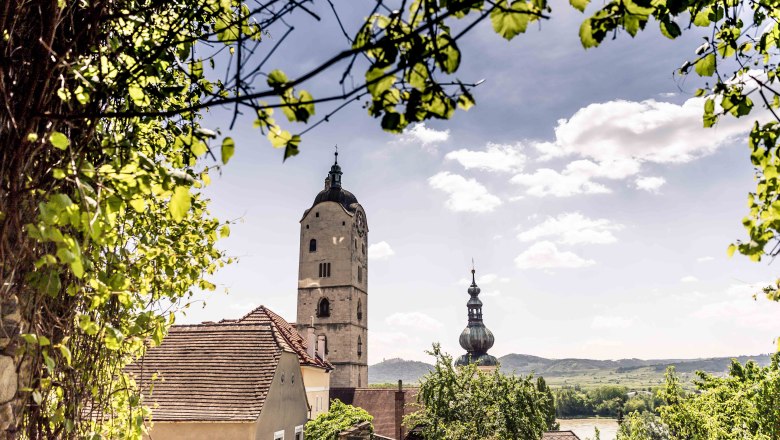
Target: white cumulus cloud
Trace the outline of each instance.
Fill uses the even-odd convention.
[[[442,329],[443,325],[442,323],[426,314],[421,312],[413,311],[415,312],[398,312],[388,316],[385,320],[386,323],[391,326],[400,326],[413,328],[426,331]]]
[[[447,141],[450,135],[450,130],[438,130],[426,127],[424,123],[415,123],[410,128],[406,129],[401,137],[401,141],[407,143],[419,143],[424,149],[434,150],[436,149],[435,144],[441,143]]]
[[[441,172],[427,179],[432,188],[446,192],[449,196],[445,204],[448,209],[457,212],[490,212],[502,204],[501,199],[488,191],[486,187],[472,178],[468,179],[460,175],[447,172]]]
[[[714,261],[715,259],[714,257],[710,256],[705,256],[697,258],[697,262],[701,262],[699,263]]]
[[[648,177],[640,177],[635,180],[636,188],[642,190],[654,193],[658,192],[661,186],[663,186],[667,181],[662,177],[646,176]]]
[[[591,219],[577,212],[573,213],[564,213],[556,217],[551,217],[540,224],[519,233],[517,238],[524,242],[537,240],[542,238],[551,240],[561,244],[606,244],[618,241],[613,232],[621,229],[624,227],[607,219]]]
[[[690,98],[681,105],[651,99],[639,102],[619,100],[591,104],[579,110],[568,119],[560,119],[555,130],[555,149],[547,145],[540,149],[546,156],[562,156],[575,154],[601,162],[618,159],[628,159],[658,163],[685,163],[711,153],[732,138],[749,130],[753,120],[730,118],[722,118],[716,128],[703,128],[701,122],[704,98]]]
[[[521,144],[508,145],[488,143],[484,151],[479,151],[463,149],[453,151],[446,154],[445,159],[458,161],[465,169],[477,169],[495,172],[517,172],[523,169],[526,162],[526,156],[521,152],[522,148]]]
[[[526,194],[539,197],[549,196],[566,197],[581,194],[595,194],[611,192],[603,180],[624,179],[639,174],[643,163],[665,164],[690,162],[711,153],[749,130],[754,120],[749,118],[722,118],[715,128],[703,128],[701,122],[704,98],[690,98],[682,104],[656,101],[652,99],[639,102],[619,100],[591,104],[582,108],[569,118],[559,120],[555,129],[555,137],[553,141],[528,143],[539,153],[538,161],[544,161],[558,157],[576,157],[561,171],[543,168],[517,175],[512,179],[513,183],[523,186]],[[661,177],[637,177],[634,181],[636,188],[656,193],[666,181]]]
[[[553,242],[547,241],[542,241],[533,244],[526,250],[516,257],[514,261],[517,267],[521,269],[539,269],[562,268],[578,268],[590,266],[595,264],[595,260],[585,259],[572,252],[566,251],[560,251]]]
[[[689,283],[698,282],[699,280],[697,277],[689,275],[682,278],[681,277],[681,282],[685,283]]]
[[[388,243],[384,241],[383,241],[369,245],[368,250],[368,256],[369,260],[381,260],[386,259],[394,255],[395,253],[394,251]]]
[[[567,173],[565,170],[563,173],[547,168],[542,168],[528,174],[517,174],[509,182],[526,187],[526,193],[532,196],[541,197],[548,196],[567,197],[579,194],[600,194],[609,193],[612,191],[604,185],[589,181],[590,177]]]

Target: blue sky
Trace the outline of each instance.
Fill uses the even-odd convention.
[[[780,329],[780,305],[751,297],[757,286],[775,278],[775,266],[726,256],[727,244],[744,236],[741,222],[753,181],[745,139],[750,120],[724,120],[716,129],[701,129],[701,101],[692,97],[699,80],[673,77],[672,72],[691,56],[702,40],[693,30],[674,42],[662,37],[653,22],[636,39],[624,34],[596,49],[582,50],[576,33],[584,15],[561,2],[554,5],[552,18],[508,43],[493,33],[488,24],[478,27],[462,45],[463,61],[457,77],[465,81],[486,80],[474,91],[478,106],[447,121],[434,121],[414,126],[398,137],[386,133],[355,104],[305,136],[300,155],[282,164],[281,156],[251,124],[251,118],[240,118],[231,132],[227,113],[215,110],[204,122],[237,140],[236,155],[207,190],[216,217],[238,220],[222,247],[240,260],[217,274],[218,293],[200,294],[180,323],[238,317],[262,303],[294,322],[298,260],[299,219],[319,191],[332,160],[333,145],[338,143],[344,183],[366,209],[369,227],[369,363],[392,357],[431,360],[424,352],[436,340],[451,354],[461,354],[456,340],[465,323],[470,258],[475,258],[486,324],[497,337],[491,354],[526,353],[549,357],[701,357],[769,352]],[[319,5],[320,24],[305,16],[294,18],[294,35],[269,62],[294,77],[345,46],[328,11]],[[341,72],[333,70],[305,87],[317,97],[332,89]],[[366,10],[342,10],[347,29],[354,32],[371,5],[366,1]]]

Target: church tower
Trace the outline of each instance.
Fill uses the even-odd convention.
[[[297,317],[297,329],[305,328],[313,321],[319,336],[324,336],[326,357],[335,369],[330,375],[330,388],[349,388],[366,387],[368,383],[367,344],[367,313],[368,309],[367,292],[367,236],[368,230],[365,212],[353,194],[341,187],[342,170],[337,161],[338,157],[336,152],[336,159],[325,181],[325,187],[316,197],[312,206],[305,211],[301,220]]]
[[[476,363],[479,369],[485,371],[492,371],[497,367],[498,363],[497,359],[486,352],[493,346],[495,340],[493,334],[484,324],[482,310],[483,303],[478,297],[482,290],[477,286],[475,278],[475,269],[472,267],[472,283],[468,290],[470,297],[467,303],[468,317],[468,325],[462,332],[459,338],[459,343],[466,353],[458,358],[455,362],[455,366],[463,366],[472,363]]]

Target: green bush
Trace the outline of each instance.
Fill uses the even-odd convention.
[[[305,426],[305,438],[313,440],[336,440],[339,433],[365,421],[373,422],[373,416],[361,408],[345,404],[337,399],[331,401],[329,411],[320,415],[315,419],[308,422]],[[373,426],[371,426],[371,432],[373,432]]]

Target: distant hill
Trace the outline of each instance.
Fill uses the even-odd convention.
[[[502,370],[519,374],[528,374],[533,373],[538,376],[544,376],[550,384],[572,384],[579,383],[584,385],[607,384],[622,384],[632,386],[646,386],[660,384],[663,379],[663,374],[668,366],[674,366],[683,377],[699,370],[721,375],[727,371],[733,357],[685,359],[655,359],[645,360],[639,359],[601,360],[572,358],[558,359],[551,359],[525,354],[509,354],[499,358]],[[433,368],[431,364],[394,358],[369,366],[369,380],[371,384],[386,383],[396,383],[399,378],[406,383],[415,383]],[[770,359],[768,353],[754,356],[734,356],[741,363],[752,360],[763,366],[769,365]]]
[[[396,383],[399,379],[406,383],[417,383],[419,379],[433,369],[432,365],[423,362],[413,361],[409,361],[398,358],[394,358],[385,360],[377,364],[369,366],[369,380],[371,384],[392,383]]]

